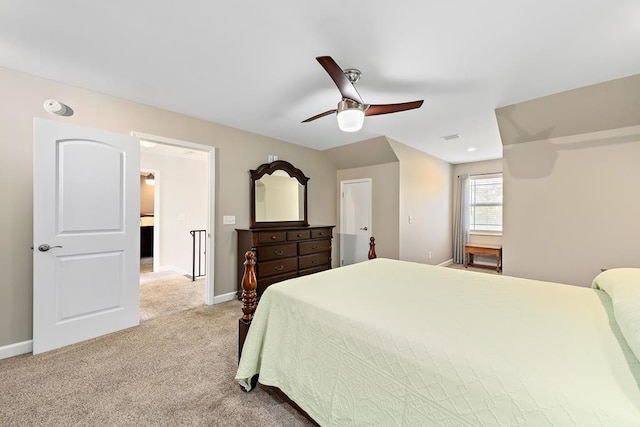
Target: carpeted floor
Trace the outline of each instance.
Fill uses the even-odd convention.
[[[464,270],[478,272],[492,274],[496,274],[500,275],[503,273],[499,272],[496,272],[495,268],[472,267],[469,267],[465,268],[463,264],[450,264],[445,267]]]
[[[237,320],[240,315],[240,301],[232,301],[212,306],[202,306],[178,313],[149,320],[136,327],[36,356],[26,355],[0,360],[0,425],[5,426],[241,426],[302,426],[311,425],[288,405],[259,388],[249,393],[242,392],[234,379],[237,362]]]
[[[184,276],[171,271],[164,271],[155,273],[151,272],[141,274],[140,279],[140,317],[142,322],[165,315],[180,312],[185,310],[203,305],[205,298],[205,278],[200,278],[194,281]]]

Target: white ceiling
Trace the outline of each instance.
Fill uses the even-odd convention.
[[[200,1],[136,0],[85,1],[81,0],[1,0],[0,5],[0,66],[44,77],[321,150],[384,135],[453,163],[499,158],[502,150],[494,108],[565,90],[640,73],[640,2],[636,0],[429,0],[365,1],[325,0],[318,2],[291,0]],[[339,132],[333,115],[302,125],[301,120],[335,107],[341,95],[315,57],[331,55],[342,68],[359,67],[363,75],[357,87],[365,102],[379,104],[425,99],[423,107],[417,110],[367,118],[363,130],[356,133]],[[461,138],[447,142],[441,137],[457,133]]]

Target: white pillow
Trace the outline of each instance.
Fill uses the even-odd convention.
[[[630,348],[640,361],[640,268],[617,268],[607,270],[599,274],[593,281],[592,287],[596,289],[600,289],[606,292],[612,300],[615,319]]]

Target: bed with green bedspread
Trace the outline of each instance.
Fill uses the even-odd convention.
[[[321,425],[478,426],[482,425],[537,426],[605,425],[616,426],[640,426],[640,364],[617,325],[612,297],[595,283],[593,289],[496,275],[491,275],[387,259],[376,259],[274,284],[262,296],[244,346],[236,378],[245,388],[257,373],[260,383],[280,389]],[[640,269],[634,286],[640,290]],[[640,314],[640,295],[636,307]]]

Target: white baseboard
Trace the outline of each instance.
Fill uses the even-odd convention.
[[[438,266],[447,266],[453,264],[453,259],[450,259],[446,261],[437,265]]]
[[[220,295],[214,297],[213,304],[216,304],[225,302],[237,299],[237,292],[231,292],[226,294]]]
[[[0,359],[3,359],[27,353],[31,353],[33,349],[33,340],[25,341],[0,347]]]

